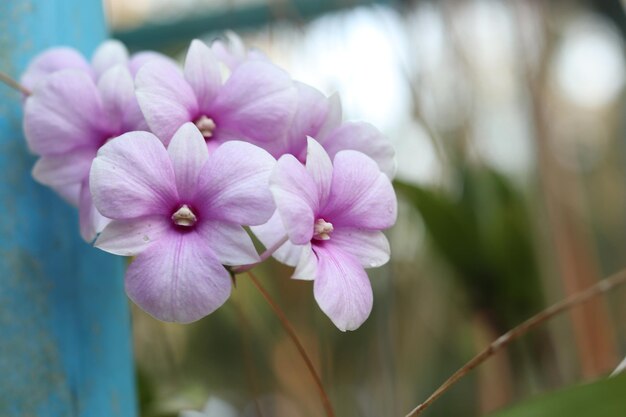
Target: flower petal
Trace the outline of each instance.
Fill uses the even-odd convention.
[[[302,245],[299,259],[295,270],[292,276],[293,279],[308,280],[312,280],[316,278],[318,265],[318,260],[316,255],[312,249],[311,243],[307,243],[306,245]]]
[[[117,40],[111,39],[101,43],[94,53],[92,59],[92,66],[96,74],[96,77],[99,78],[109,69],[117,65],[121,65],[126,67],[129,59],[128,51],[124,45],[124,44]]]
[[[153,134],[146,132],[130,132],[113,139],[101,148],[93,162],[90,175],[91,189],[95,204],[102,214],[113,219],[128,219],[155,214],[164,214],[169,215],[173,205],[178,201],[173,168],[168,153],[160,141]]]
[[[79,205],[79,219],[80,233],[83,239],[87,242],[92,242],[98,233],[105,228],[110,220],[101,215],[94,205],[87,181],[85,180],[82,185],[80,190]]]
[[[131,131],[142,130],[147,130],[148,128],[136,98],[134,82],[129,71],[125,66],[117,65],[104,72],[98,82],[98,89],[102,98],[103,106],[107,116],[110,130],[114,132],[114,136]]]
[[[317,247],[316,251],[318,259],[317,275],[314,282],[314,296],[320,307],[339,329],[343,331],[357,329],[367,318],[371,311],[373,303],[372,289],[367,274],[356,258],[335,248],[333,250]]]
[[[136,87],[136,96],[147,123],[150,128],[167,147],[173,135],[181,125],[195,117],[198,110],[198,104],[194,92],[177,67],[159,62],[152,61],[145,64],[138,72],[135,79]]]
[[[270,219],[264,224],[256,226],[252,226],[251,229],[255,235],[267,249],[271,247],[284,238],[287,234],[278,210],[276,210]],[[284,264],[291,266],[296,266],[300,258],[300,254],[302,250],[302,245],[293,245],[291,242],[287,241],[279,248],[272,255],[275,259]]]
[[[320,136],[318,139],[332,158],[339,151],[349,149],[359,151],[365,154],[374,160],[379,166],[380,170],[386,174],[391,179],[395,176],[396,169],[395,150],[389,141],[379,130],[369,123],[361,122],[347,122],[333,130],[326,136]]]
[[[195,321],[213,312],[227,300],[231,291],[231,282],[229,274],[216,258],[209,246],[194,232],[182,234],[175,232],[156,242],[141,253],[129,267],[126,274],[126,290],[129,297],[142,309],[156,318],[163,321],[187,323]]]
[[[166,217],[158,215],[156,216],[147,216],[135,219],[125,220],[113,220],[102,231],[96,240],[94,246],[102,250],[116,255],[125,256],[135,256],[143,251],[149,246],[162,237],[171,229],[171,224]]]
[[[337,246],[343,251],[352,255],[357,259],[364,268],[372,268],[381,266],[387,263],[390,257],[390,250],[389,243],[383,232],[354,229],[338,228],[333,231],[330,240],[324,243],[332,247]]]
[[[181,126],[174,135],[169,145],[167,150],[170,157],[175,174],[176,185],[181,199],[190,201],[194,197],[197,187],[199,175],[203,166],[206,162],[209,155],[204,137],[193,123],[188,122]]]
[[[200,222],[197,231],[205,242],[205,244],[211,246],[217,258],[222,264],[231,266],[252,264],[259,261],[259,257],[252,241],[247,232],[240,225],[226,223],[219,221],[205,220]]]
[[[221,74],[217,59],[209,47],[205,45],[201,40],[193,39],[188,50],[184,66],[184,75],[189,84],[192,88],[197,98],[200,109],[206,109],[215,98],[222,84]]]
[[[291,155],[284,155],[279,160],[270,179],[270,189],[274,197],[277,208],[290,241],[298,246],[304,244],[312,240],[315,219],[318,209],[318,196],[317,187],[311,175],[299,161]]]
[[[391,227],[395,222],[397,215],[397,200],[389,178],[380,171],[376,163],[361,152],[346,150],[338,153],[334,159],[332,186],[327,206],[323,210],[324,218],[335,226],[370,229],[371,230],[381,230]]]
[[[58,71],[65,69],[75,69],[83,71],[87,73],[87,75],[92,76],[93,72],[90,65],[80,53],[73,48],[65,47],[58,47],[49,49],[38,55],[33,59],[22,76],[20,81],[22,85],[31,90],[35,88],[37,84],[47,76]]]
[[[236,139],[244,139],[263,147],[274,155],[280,150],[284,151],[283,141],[293,117],[297,96],[296,90],[288,74],[270,63],[258,60],[245,62],[237,67],[233,72],[218,94],[209,111],[217,126],[214,140],[222,141]]]
[[[79,207],[80,195],[80,191],[82,187],[82,183],[74,183],[65,185],[57,186],[51,186],[52,189],[57,193],[66,201],[71,205],[75,207]]]
[[[266,222],[271,216],[275,208],[269,188],[269,176],[276,162],[272,156],[262,149],[249,143],[237,141],[229,141],[218,147],[209,157],[201,172],[198,184],[198,191],[197,200],[205,217],[217,220],[243,225],[257,225]]]
[[[24,116],[24,129],[27,142],[33,152],[40,155],[57,154],[67,152],[74,148],[90,146],[97,149],[108,135],[107,120],[103,117],[103,108],[99,93],[93,80],[84,72],[77,70],[69,69],[56,72],[46,77],[34,90],[32,95],[25,101]]]
[[[323,125],[321,125],[317,134],[318,140],[325,138],[327,134],[334,130],[341,125],[343,115],[342,112],[342,106],[340,97],[338,93],[333,93],[328,99],[328,111]]]
[[[92,147],[74,149],[62,154],[45,156],[38,159],[33,169],[33,177],[40,183],[50,186],[61,186],[76,183],[81,183],[88,177],[90,168],[96,152]]]
[[[211,49],[215,56],[231,70],[235,68],[243,62],[244,62],[247,53],[246,48],[241,39],[235,32],[227,31],[225,33],[226,40],[216,39],[211,45]]]
[[[307,136],[318,138],[319,129],[325,124],[330,107],[329,99],[318,90],[303,83],[295,82],[295,86],[297,90],[297,109],[289,129],[288,138],[288,143],[284,153],[290,153],[294,155],[303,162],[306,155]]]
[[[311,176],[317,188],[319,203],[318,203],[321,207],[325,206],[327,199],[330,193],[333,171],[332,163],[329,156],[321,145],[314,139],[310,137],[307,140],[307,145],[306,170]]]
[[[176,67],[177,66],[176,62],[167,56],[153,51],[142,51],[134,54],[130,57],[128,64],[128,68],[134,78],[141,67],[147,63],[152,61],[156,61],[162,63],[163,65],[167,65]]]

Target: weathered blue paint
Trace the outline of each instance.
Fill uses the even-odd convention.
[[[123,289],[123,261],[99,251],[82,242],[78,234],[77,213],[48,189],[35,183],[29,173],[36,158],[28,154],[21,130],[21,107],[19,94],[0,84],[0,416],[87,417],[136,416],[136,407],[128,304]],[[63,44],[73,46],[89,55],[107,33],[99,0],[0,0],[0,69],[17,77],[33,55],[47,47]]]

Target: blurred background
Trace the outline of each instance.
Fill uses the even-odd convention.
[[[400,206],[398,224],[389,231],[393,260],[385,267],[370,271],[375,301],[371,317],[357,332],[340,333],[314,303],[311,283],[289,280],[291,270],[271,260],[256,272],[288,316],[322,376],[338,416],[401,416],[422,401],[449,375],[500,334],[545,307],[626,266],[626,136],[624,131],[626,66],[624,50],[626,16],[619,0],[586,1],[480,0],[457,1],[363,0],[104,0],[111,31],[131,49],[156,49],[181,60],[192,37],[211,41],[231,28],[297,78],[327,93],[340,92],[346,118],[366,120],[380,128],[396,147],[398,163],[396,186]],[[304,417],[324,415],[315,385],[279,322],[245,275],[239,278],[231,299],[215,313],[189,326],[160,323],[135,308],[133,315],[142,417],[176,416],[181,409],[200,409],[209,397],[217,405],[227,403],[243,416]],[[478,416],[555,388],[607,375],[626,353],[626,290],[622,289],[575,309],[526,336],[473,373],[436,403],[424,416]]]

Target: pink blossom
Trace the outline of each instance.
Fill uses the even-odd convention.
[[[332,163],[327,153],[319,143],[309,137],[305,166],[292,155],[285,155],[280,158],[270,178],[270,187],[278,210],[267,224],[252,229],[267,246],[281,240],[286,234],[290,240],[273,255],[280,261],[296,267],[292,278],[314,280],[314,295],[320,307],[340,330],[354,330],[364,322],[371,311],[373,299],[371,285],[364,269],[383,265],[389,260],[389,244],[382,231],[392,226],[396,221],[397,203],[393,188],[389,179],[371,158],[358,151],[346,150],[337,152]]]
[[[72,204],[79,207],[81,236],[90,242],[108,221],[94,209],[88,184],[89,169],[98,149],[108,140],[128,131],[146,130],[147,126],[136,101],[132,76],[126,67],[118,65],[109,69],[100,76],[97,83],[84,71],[76,69],[59,70],[47,76],[35,85],[31,95],[26,99],[24,107],[24,129],[26,140],[32,152],[40,156],[33,169],[33,176],[41,183],[51,187]]]
[[[396,167],[395,152],[389,140],[374,126],[365,122],[342,122],[342,110],[338,93],[328,97],[316,89],[306,84],[295,81],[294,84],[297,90],[297,99],[294,116],[284,137],[277,136],[273,140],[259,144],[277,158],[285,154],[295,155],[301,162],[305,162],[307,147],[307,137],[314,137],[322,145],[332,158],[338,151],[350,149],[363,152],[377,162],[381,170],[391,178],[395,175]],[[226,32],[226,41],[218,40],[212,43],[211,48],[216,57],[232,70],[246,62],[258,60],[269,62],[269,58],[257,50],[248,50],[238,36],[232,32]]]
[[[256,49],[248,49],[244,44],[241,38],[234,32],[230,31],[226,31],[224,35],[224,39],[218,39],[211,43],[211,49],[216,58],[224,64],[231,71],[243,63],[248,60],[258,60],[269,61],[266,55],[262,52]]]
[[[281,140],[290,124],[296,99],[296,91],[287,73],[264,60],[251,60],[238,65],[224,82],[219,62],[212,50],[199,40],[193,40],[189,48],[182,72],[171,66],[148,63],[138,72],[136,79],[138,100],[150,129],[167,145],[175,131],[185,122],[193,122],[203,134],[209,147],[214,148],[227,140],[243,140],[265,148],[269,143]]]
[[[365,122],[348,122],[342,121],[342,112],[340,100],[337,94],[327,97],[316,89],[303,83],[295,82],[298,90],[298,101],[296,112],[282,148],[277,152],[281,155],[289,153],[295,155],[301,162],[305,162],[307,151],[307,137],[314,137],[324,148],[332,159],[341,150],[354,150],[362,152],[374,160],[389,178],[393,178],[396,170],[395,152],[389,140],[374,126]]]
[[[48,49],[34,58],[30,63],[21,78],[21,84],[31,90],[47,76],[61,70],[72,69],[83,71],[96,81],[109,69],[117,65],[122,65],[127,67],[133,77],[141,66],[147,62],[154,60],[171,66],[174,62],[164,55],[150,51],[144,51],[136,53],[130,56],[125,46],[117,40],[107,40],[102,43],[93,54],[90,64],[81,53],[71,47],[57,47]]]
[[[113,220],[97,238],[95,246],[114,254],[137,257],[129,267],[126,276],[126,289],[129,297],[143,309],[155,317],[164,321],[191,322],[209,314],[224,303],[231,291],[230,275],[223,265],[237,265],[254,263],[259,259],[251,240],[241,225],[256,225],[265,223],[275,209],[268,186],[268,180],[275,161],[266,151],[243,141],[231,141],[220,146],[209,155],[203,136],[193,124],[187,122],[176,132],[167,150],[155,136],[146,132],[130,132],[110,141],[100,149],[91,169],[90,183],[95,205],[102,214]]]

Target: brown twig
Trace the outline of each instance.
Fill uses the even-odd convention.
[[[321,380],[310,359],[285,314],[272,298],[252,272],[248,271],[247,272],[252,282],[268,303],[279,319],[283,327],[293,342],[315,382],[321,398],[323,406],[328,417],[333,417],[335,416],[332,405],[324,388]]]
[[[266,260],[271,257],[273,253],[285,244],[288,240],[288,236],[285,236],[274,244],[268,247],[259,257],[259,261],[252,264],[237,266],[230,269],[234,274],[238,274],[249,271],[253,268]]]
[[[450,377],[432,394],[423,402],[406,415],[406,417],[414,417],[419,415],[435,401],[472,370],[484,362],[500,350],[524,334],[557,315],[600,294],[604,293],[620,285],[626,284],[626,268],[592,286],[550,306],[506,333],[497,339],[458,370]]]
[[[21,84],[12,78],[7,74],[1,71],[0,72],[0,81],[12,88],[18,91],[27,96],[31,95],[32,93],[29,89],[25,87]]]

